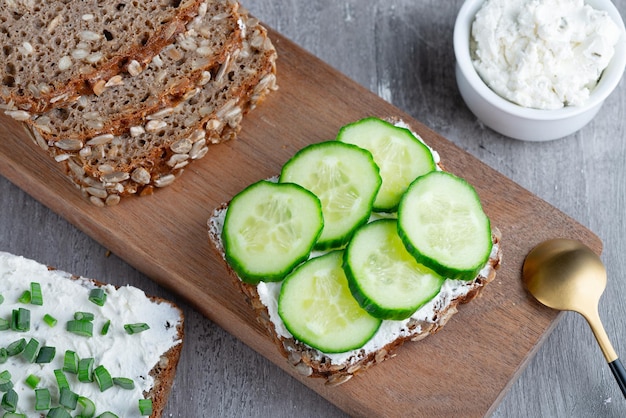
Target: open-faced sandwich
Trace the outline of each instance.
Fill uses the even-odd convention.
[[[0,251],[0,410],[8,417],[75,417],[128,418],[145,416],[160,417],[166,404],[175,375],[183,340],[183,315],[181,310],[171,302],[155,297],[148,297],[142,290],[129,286],[117,287],[49,268],[35,261]]]
[[[401,121],[386,121],[371,116],[340,128],[336,139],[310,145],[297,152],[283,167],[278,177],[253,183],[213,212],[208,222],[210,240],[226,261],[233,277],[285,357],[302,375],[325,378],[328,384],[341,384],[357,373],[391,356],[394,350],[407,340],[418,340],[440,329],[457,310],[458,305],[472,300],[486,284],[493,280],[501,260],[500,234],[491,224],[473,187],[463,179],[443,170],[438,155]]]

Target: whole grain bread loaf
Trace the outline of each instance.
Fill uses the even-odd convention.
[[[241,128],[240,123],[244,114],[255,107],[275,87],[276,53],[264,27],[255,18],[249,17],[244,10],[241,14],[241,27],[245,35],[240,48],[232,54],[233,58],[223,64],[214,80],[191,91],[183,102],[172,108],[166,108],[148,116],[141,122],[120,135],[104,134],[83,141],[76,139],[63,139],[56,141],[46,141],[35,128],[31,130],[34,140],[64,166],[66,173],[93,203],[100,206],[119,203],[120,196],[149,194],[156,188],[170,185],[190,162],[203,157],[208,150],[208,145],[234,138]]]
[[[238,7],[232,7],[231,13],[222,12],[216,15],[219,10],[212,10],[208,14],[201,6],[199,15],[187,24],[186,31],[175,35],[174,42],[156,54],[144,70],[138,62],[128,68],[129,72],[124,72],[106,80],[101,80],[94,88],[96,93],[83,95],[74,102],[62,107],[56,107],[42,114],[30,115],[25,111],[13,111],[8,114],[30,124],[47,142],[68,139],[85,141],[102,134],[118,135],[139,124],[146,115],[176,106],[197,88],[213,80],[220,82],[231,60],[235,59],[241,48],[242,37]]]
[[[29,287],[29,280],[35,280],[41,285],[43,300],[41,308],[30,304],[32,326],[29,330],[18,335],[36,339],[43,344],[54,344],[56,355],[51,364],[37,366],[36,373],[42,379],[40,387],[47,387],[53,394],[57,389],[54,377],[54,369],[63,367],[65,350],[74,351],[80,358],[91,357],[115,376],[130,378],[135,382],[132,389],[111,388],[102,393],[95,384],[73,382],[75,390],[90,396],[98,408],[98,414],[103,413],[104,404],[116,409],[112,411],[121,416],[139,417],[138,398],[152,399],[153,417],[162,417],[175,376],[183,345],[184,333],[184,316],[182,310],[172,302],[156,296],[148,296],[139,289],[128,286],[116,287],[97,280],[74,275],[7,252],[0,252],[0,274],[3,278],[3,295],[7,298],[0,308],[3,317],[15,307],[10,304],[17,299],[13,297]],[[109,330],[105,336],[95,332],[91,339],[66,332],[64,321],[73,318],[78,305],[72,306],[74,299],[84,301],[89,311],[94,314],[93,325],[99,327],[107,318],[112,320]],[[15,389],[20,396],[20,410],[30,416],[39,416],[42,412],[34,412],[34,403],[29,407],[32,389],[23,383],[29,372],[27,362],[16,359],[13,364],[5,363],[2,367],[11,371]],[[140,335],[129,335],[122,329],[125,319],[139,320],[148,324],[150,328]],[[96,288],[104,289],[107,299],[101,308],[87,301],[90,290]],[[44,314],[52,315],[60,323],[53,329],[40,323]],[[133,350],[128,341],[144,342],[151,345],[151,350]],[[6,338],[0,344],[1,348],[10,342],[11,330],[3,331]],[[109,350],[128,350],[129,353],[109,352]],[[55,303],[62,299],[64,303]]]
[[[83,0],[79,1],[61,0],[7,0],[0,3],[0,40],[3,64],[0,68],[2,75],[0,82],[0,100],[11,110],[22,110],[35,114],[65,103],[70,103],[83,94],[90,94],[102,84],[102,80],[108,80],[127,69],[132,72],[136,62],[143,68],[167,45],[171,43],[177,34],[185,32],[187,23],[199,14],[208,13],[213,16],[230,15],[237,6],[236,0],[167,0],[121,1]]]
[[[440,330],[457,311],[460,304],[468,303],[477,297],[486,285],[494,280],[502,259],[501,234],[497,227],[492,227],[492,236],[493,248],[488,261],[475,278],[471,281],[447,280],[437,296],[408,319],[404,321],[383,321],[384,334],[394,335],[394,339],[379,341],[366,345],[359,349],[337,356],[328,355],[297,340],[288,332],[277,312],[277,301],[281,283],[266,283],[262,282],[258,285],[249,284],[241,280],[226,261],[221,235],[225,214],[228,208],[227,202],[214,209],[207,223],[209,241],[224,261],[227,269],[236,287],[243,295],[256,314],[257,321],[264,327],[282,355],[297,372],[304,376],[324,379],[327,385],[339,385],[372,366],[394,356],[395,350],[407,341],[418,341]],[[274,294],[268,301],[260,298],[259,286],[265,286],[264,293]],[[392,118],[394,123],[403,122],[398,119]]]

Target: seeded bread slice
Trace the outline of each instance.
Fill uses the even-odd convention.
[[[469,302],[478,296],[484,287],[495,279],[496,271],[501,264],[502,250],[500,245],[501,235],[497,228],[492,228],[493,250],[487,263],[474,280],[465,282],[447,280],[439,295],[421,309],[408,320],[403,323],[401,328],[395,332],[396,337],[391,340],[385,339],[349,353],[340,360],[335,359],[293,338],[286,329],[277,313],[277,294],[280,288],[280,283],[271,283],[267,285],[269,289],[274,289],[275,298],[268,302],[260,297],[258,286],[267,286],[263,282],[257,286],[241,281],[225,260],[228,271],[236,286],[242,293],[255,312],[257,321],[265,328],[281,353],[298,373],[304,376],[325,379],[327,385],[339,385],[372,366],[394,356],[395,350],[407,341],[418,341],[440,330],[457,311],[459,305]],[[208,231],[209,241],[225,261],[224,250],[221,239],[224,217],[228,207],[227,202],[214,210],[208,221]],[[388,323],[400,321],[383,321],[381,328],[389,332]]]
[[[96,280],[78,276],[43,265],[33,260],[0,251],[0,274],[4,280],[3,293],[6,297],[5,302],[0,308],[3,317],[12,308],[10,304],[15,300],[12,296],[29,286],[29,280],[37,280],[41,285],[44,304],[41,308],[30,306],[32,328],[23,336],[56,346],[57,352],[54,363],[37,368],[37,375],[42,378],[41,384],[53,391],[55,383],[53,369],[62,367],[64,350],[73,350],[80,356],[91,356],[116,376],[131,378],[135,381],[135,389],[111,388],[103,393],[87,384],[76,383],[76,391],[92,390],[97,398],[91,398],[100,409],[98,413],[104,412],[97,397],[102,396],[104,401],[116,408],[117,413],[128,411],[130,415],[139,417],[138,397],[151,398],[153,405],[153,417],[161,417],[170,393],[183,345],[184,335],[184,316],[182,310],[174,303],[159,297],[145,295],[143,291],[129,286],[115,287]],[[64,292],[71,292],[72,296],[90,305],[87,299],[92,288],[102,288],[108,296],[103,307],[93,305],[88,310],[94,314],[94,336],[90,338],[66,334],[64,321],[72,319],[75,310]],[[35,406],[30,404],[32,389],[23,383],[28,372],[26,363],[20,364],[18,359],[16,364],[4,364],[2,368],[13,367],[14,388],[20,396],[20,411],[27,412]],[[121,329],[124,319],[132,319],[148,323],[151,328],[142,335],[128,335]],[[130,350],[126,340],[150,343],[152,352],[143,355],[141,350]],[[46,326],[36,326],[46,312],[60,321],[54,330]],[[110,329],[105,336],[100,335],[99,327],[107,319],[111,319]],[[125,354],[106,351],[111,347],[122,347],[130,352]],[[11,330],[3,331],[5,338],[0,346],[4,347],[11,339]],[[50,304],[62,297],[65,303]],[[135,302],[130,310],[126,308],[128,302]],[[121,399],[129,401],[122,404]],[[147,318],[141,317],[148,312]]]
[[[254,108],[271,90],[275,89],[276,51],[267,35],[266,29],[255,19],[242,12],[242,27],[246,34],[236,58],[230,61],[223,77],[194,90],[194,95],[165,114],[148,116],[143,124],[131,127],[128,133],[120,135],[102,135],[83,142],[79,140],[64,140],[48,143],[39,135],[37,130],[31,130],[34,140],[64,166],[66,173],[92,202],[99,206],[117,204],[121,196],[150,194],[153,190],[171,184],[190,162],[203,157],[208,152],[208,144],[221,142],[235,137],[241,128],[240,123],[244,114]]]
[[[47,142],[68,139],[84,141],[103,134],[119,135],[131,127],[140,124],[145,115],[159,116],[153,114],[159,111],[163,114],[182,101],[186,100],[188,94],[193,94],[196,87],[201,87],[211,80],[220,82],[231,60],[235,59],[241,47],[242,37],[238,7],[232,7],[232,13],[206,13],[201,6],[199,15],[186,25],[186,32],[177,34],[173,43],[167,46],[156,55],[143,70],[139,63],[128,68],[129,72],[118,74],[110,79],[100,81],[94,94],[84,95],[74,102],[64,107],[58,107],[44,113],[31,116],[27,111],[13,111],[8,114],[31,125]]]
[[[231,14],[237,5],[235,0],[175,0],[114,1],[98,0],[6,0],[0,3],[0,43],[2,47],[2,59],[0,87],[0,99],[9,110],[24,110],[34,114],[73,101],[81,95],[93,93],[94,86],[98,86],[101,80],[108,80],[123,71],[135,62],[144,67],[156,54],[173,41],[176,34],[184,32],[186,24],[203,11],[212,15]]]

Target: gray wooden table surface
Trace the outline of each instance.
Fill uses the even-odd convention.
[[[626,86],[623,81],[591,124],[572,136],[548,143],[526,143],[506,138],[484,127],[466,108],[456,88],[452,44],[453,24],[462,0],[244,0],[243,4],[261,20],[323,60],[577,220],[598,234],[604,243],[603,260],[607,267],[609,282],[599,311],[617,352],[626,353]],[[132,283],[151,293],[171,298],[183,306],[186,316],[186,342],[165,417],[342,417],[343,413],[196,312],[183,301],[163,289],[45,207],[0,176],[0,250],[15,253],[76,273],[116,283]],[[626,417],[626,404],[583,318],[567,313],[501,402],[494,417]],[[614,0],[623,15],[626,11],[626,0]]]

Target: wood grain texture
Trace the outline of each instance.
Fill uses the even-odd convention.
[[[626,247],[622,220],[625,204],[624,85],[611,96],[596,119],[577,134],[548,144],[529,144],[504,138],[481,125],[464,105],[456,89],[453,70],[452,27],[461,1],[413,0],[285,1],[258,0],[245,5],[258,17],[370,91],[395,105],[389,111],[409,115],[596,232],[604,242],[603,258],[609,273],[609,283],[600,311],[618,352],[623,352],[626,287],[623,283]],[[0,177],[0,250],[12,251],[70,271],[104,279],[116,284],[130,283],[179,302],[187,313],[187,338],[176,381],[165,416],[182,417],[319,417],[339,417],[345,414],[224,330],[236,328],[231,315],[224,315],[201,302],[191,306],[177,293],[188,296],[194,288],[175,288],[156,273],[155,282],[114,254],[133,245],[118,243],[113,255],[107,256],[108,245],[93,240],[88,234],[106,234],[92,223],[75,216],[57,215],[5,179]],[[499,283],[497,278],[484,297],[467,306],[433,339],[405,347],[400,354],[405,357],[430,351],[462,332],[480,316],[496,332],[509,331],[508,338],[518,337],[523,349],[538,350],[528,366],[515,355],[516,346],[501,333],[494,346],[476,361],[479,372],[497,362],[496,382],[487,384],[489,392],[506,375],[512,376],[510,391],[505,385],[496,398],[503,397],[499,407],[485,411],[499,417],[570,417],[623,416],[624,403],[583,319],[567,313],[540,349],[539,329],[554,320],[554,313],[537,307],[515,293],[510,280]],[[543,236],[531,232],[540,224],[535,215],[563,217],[559,211],[543,203],[534,208],[517,206],[527,201],[525,192],[502,202],[505,215],[494,209],[495,193],[517,185],[490,170],[468,174],[494,188],[481,194],[499,220],[519,222],[503,229],[505,237],[526,237],[530,242],[510,241],[514,252],[521,252]],[[280,154],[245,152],[246,169],[236,171],[238,185],[274,173],[283,158],[298,144],[324,139],[345,119],[334,116],[329,126],[315,126],[316,119],[295,132],[283,125],[279,138],[285,148]],[[375,396],[400,391],[392,396],[404,405],[412,405],[409,394],[422,397],[427,412],[439,404],[450,404],[452,416],[483,416],[485,402],[496,407],[498,398],[487,402],[477,392],[469,404],[460,406],[451,394],[426,398],[414,378],[409,385],[398,389],[377,385],[373,403],[382,402]],[[259,126],[271,127],[270,106],[247,119],[242,137],[257,144],[262,140],[253,134]],[[468,156],[443,141],[435,139],[449,168],[464,171]],[[191,216],[208,215],[210,205],[236,191],[236,187],[216,186],[217,195],[203,208],[190,205]],[[192,167],[174,187],[179,191],[192,191],[203,173]],[[44,173],[18,180],[27,191],[38,180],[55,187],[64,180]],[[154,214],[149,203],[126,206],[130,223]],[[374,108],[368,99],[345,117],[388,108],[374,99]],[[521,265],[519,257],[510,259],[507,251],[501,278],[512,274]],[[223,148],[214,159],[237,155],[239,145],[234,143],[212,148],[211,153]],[[536,316],[539,328],[527,325],[512,334],[506,324],[522,319],[531,323]],[[0,172],[22,173],[2,158]],[[112,229],[123,228],[127,221],[112,218],[106,221]],[[333,108],[337,95],[320,94],[323,103]],[[229,298],[229,291],[216,288],[214,298]],[[248,312],[245,304],[232,301],[238,314]],[[167,235],[178,228],[166,219],[163,223]],[[243,340],[255,339],[260,333],[255,326]],[[60,207],[59,196],[50,193],[51,206]],[[465,386],[470,378],[461,372],[454,375]],[[400,357],[380,366],[396,369]],[[297,120],[308,117],[303,109],[296,108]],[[571,230],[568,217],[557,229]],[[202,233],[193,229],[188,238],[194,240]],[[156,261],[149,247],[146,263]],[[205,286],[206,280],[193,280],[193,286]],[[187,248],[192,255],[209,249]],[[615,5],[623,11],[626,1],[618,0]],[[184,238],[169,243],[174,249]],[[342,109],[352,105],[339,100]],[[206,310],[215,323],[202,315]],[[76,192],[66,184],[68,195]],[[194,227],[204,227],[199,218]],[[451,352],[461,352],[461,344]],[[81,205],[70,199],[68,205]],[[473,354],[465,360],[476,360]]]

